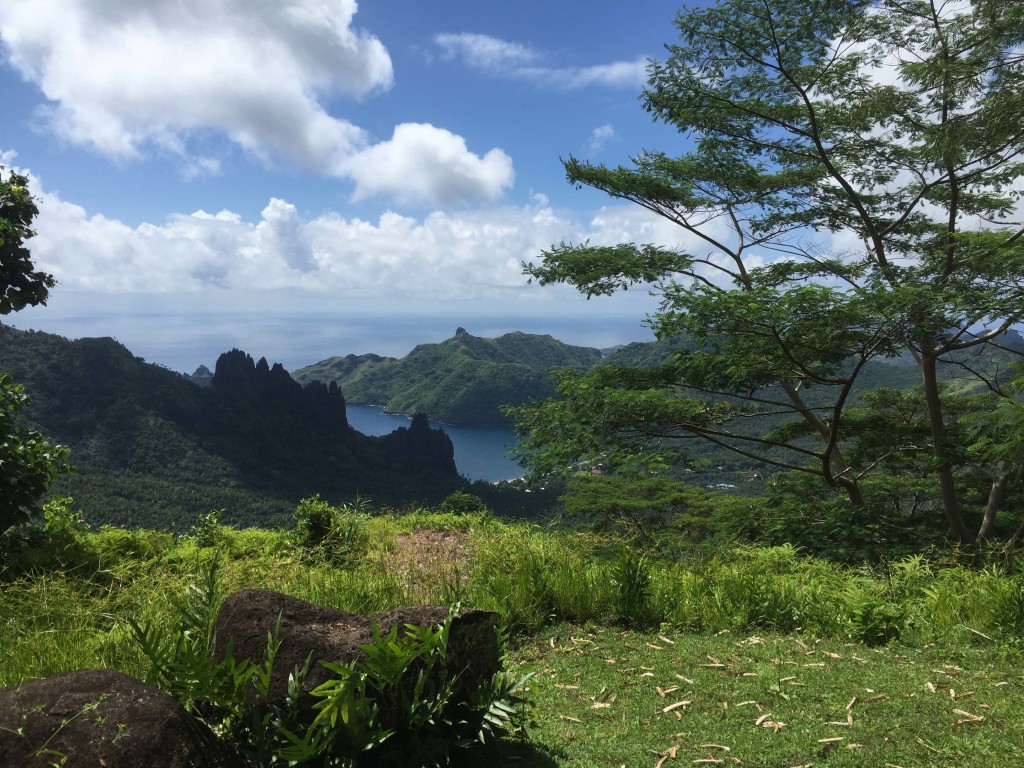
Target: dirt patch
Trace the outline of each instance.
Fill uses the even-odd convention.
[[[442,601],[448,596],[442,593],[456,591],[465,585],[473,561],[468,532],[423,529],[406,534],[399,534],[394,537],[394,550],[387,555],[396,573],[406,585],[411,595],[422,600]]]

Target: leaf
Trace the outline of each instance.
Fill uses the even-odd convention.
[[[663,713],[668,713],[673,711],[677,709],[688,707],[693,702],[690,700],[685,700],[676,702],[665,707],[660,711]]]

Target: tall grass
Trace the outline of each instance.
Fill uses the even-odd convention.
[[[253,587],[277,590],[354,613],[378,612],[417,601],[498,610],[512,633],[529,633],[555,621],[615,623],[714,633],[724,630],[792,632],[878,644],[896,641],[918,647],[931,643],[959,646],[978,643],[1020,646],[1024,637],[1024,576],[1007,563],[985,567],[930,563],[920,557],[907,558],[878,569],[854,569],[803,555],[793,547],[741,548],[690,561],[668,562],[640,553],[624,558],[620,543],[592,535],[482,517],[482,515],[376,515],[367,521],[364,550],[338,564],[308,558],[285,532],[223,529],[218,540],[223,559],[221,581],[224,592]],[[0,601],[0,685],[82,667],[112,666],[135,674],[143,663],[129,636],[126,618],[156,621],[172,612],[172,602],[212,559],[214,550],[163,535],[107,529],[81,535],[74,561],[16,576],[4,573]],[[396,569],[395,536],[433,526],[457,532],[468,556],[462,563],[434,563],[419,569]]]

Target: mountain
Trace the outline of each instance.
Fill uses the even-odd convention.
[[[76,474],[58,481],[53,492],[71,496],[90,522],[182,530],[194,521],[197,513],[224,508],[224,521],[237,525],[287,525],[299,499],[318,493],[335,502],[362,495],[379,504],[433,503],[467,484],[457,474],[450,438],[421,420],[381,439],[365,436],[348,427],[345,401],[336,385],[315,382],[302,386],[283,368],[235,349],[220,356],[208,385],[201,387],[179,374],[141,360],[111,338],[70,340],[46,333],[16,330],[0,324],[0,370],[11,373],[33,398],[25,413],[25,419],[56,441],[69,446]]]
[[[213,373],[204,365],[200,365],[193,374],[189,375],[185,374],[185,378],[201,386],[208,386],[212,383]]]
[[[650,342],[635,342],[618,346],[605,352],[602,359],[601,364],[638,368],[652,368],[660,366],[673,357],[675,351],[686,346],[677,339],[657,339]]]
[[[598,349],[568,345],[548,335],[536,335],[514,332],[492,339],[476,337],[459,327],[454,337],[440,343],[419,345],[407,356],[399,359],[370,355],[334,357],[293,372],[296,380],[305,383],[317,381],[336,383],[350,403],[383,405],[391,412],[423,412],[440,421],[469,426],[477,426],[509,423],[500,410],[502,405],[517,405],[553,396],[555,392],[551,368],[587,369],[602,360]]]

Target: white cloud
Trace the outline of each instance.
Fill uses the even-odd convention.
[[[520,76],[533,79],[551,86],[566,89],[576,89],[595,85],[600,86],[630,88],[639,87],[646,83],[647,77],[646,70],[648,59],[638,58],[631,61],[624,61],[579,68],[523,68],[516,73]]]
[[[221,175],[221,164],[220,160],[214,157],[206,156],[189,157],[182,171],[185,179],[192,179],[200,177]]]
[[[133,158],[148,144],[179,152],[191,132],[213,128],[260,156],[281,156],[310,169],[320,166],[326,158],[347,153],[364,142],[363,132],[347,121],[327,115],[314,94],[338,91],[358,96],[392,85],[391,59],[380,40],[351,26],[356,7],[354,0],[210,0],[107,2],[84,0],[31,0],[0,5],[0,32],[13,66],[25,79],[37,84],[53,105],[46,111],[51,127],[70,142],[89,146],[108,157]]]
[[[251,248],[254,253],[275,253],[284,261],[288,268],[302,272],[310,272],[316,268],[312,246],[295,206],[273,197],[261,213],[262,221],[255,227],[256,241]]]
[[[327,112],[323,98],[339,93],[359,98],[392,86],[392,61],[382,41],[353,25],[356,0],[23,0],[0,3],[0,43],[15,71],[38,87],[50,102],[40,113],[48,129],[67,142],[88,147],[111,160],[135,160],[154,150],[181,156],[185,178],[220,173],[220,158],[191,149],[205,138],[223,136],[263,162],[284,162],[306,170],[343,177],[352,172],[359,197],[400,191],[399,200],[414,199],[437,204],[480,197],[492,199],[512,183],[511,159],[498,148],[481,157],[469,151],[463,139],[433,126],[398,126],[392,139],[374,147],[368,133],[347,119]],[[393,177],[375,181],[365,169],[369,158],[385,160],[385,170],[411,173],[412,188],[406,191]]]
[[[605,124],[594,129],[591,134],[587,142],[587,149],[592,152],[599,152],[609,140],[615,136],[615,128],[610,124]]]
[[[235,212],[176,214],[163,223],[132,226],[95,214],[46,191],[35,177],[29,181],[39,200],[38,235],[29,242],[37,267],[55,274],[62,291],[123,294],[214,293],[217,304],[261,291],[295,291],[312,296],[331,295],[339,300],[376,297],[382,301],[478,299],[520,296],[541,300],[554,294],[527,284],[520,263],[539,259],[540,252],[562,241],[606,244],[633,241],[677,247],[695,246],[681,229],[634,206],[608,206],[584,222],[550,207],[542,194],[522,207],[503,206],[452,212],[436,211],[417,218],[387,211],[374,222],[333,213],[306,219],[287,201],[272,198],[256,221],[247,221]]]
[[[443,59],[460,59],[472,67],[491,74],[530,80],[549,87],[564,89],[574,89],[595,86],[634,88],[646,83],[647,58],[640,57],[629,61],[620,61],[586,67],[554,67],[541,64],[544,55],[526,46],[486,35],[469,33],[443,33],[435,36],[434,41],[441,48]]]
[[[540,56],[537,52],[523,45],[482,34],[464,33],[457,34],[446,33],[435,35],[435,41],[442,50],[443,59],[461,58],[474,67],[489,71],[498,72],[526,65],[538,60]]]
[[[377,144],[357,154],[346,163],[346,173],[356,181],[355,200],[384,195],[402,203],[415,204],[425,202],[446,205],[479,199],[494,200],[513,184],[514,174],[511,157],[499,149],[493,149],[481,158],[469,151],[463,138],[443,129],[427,124],[406,123],[396,126],[391,139]]]

